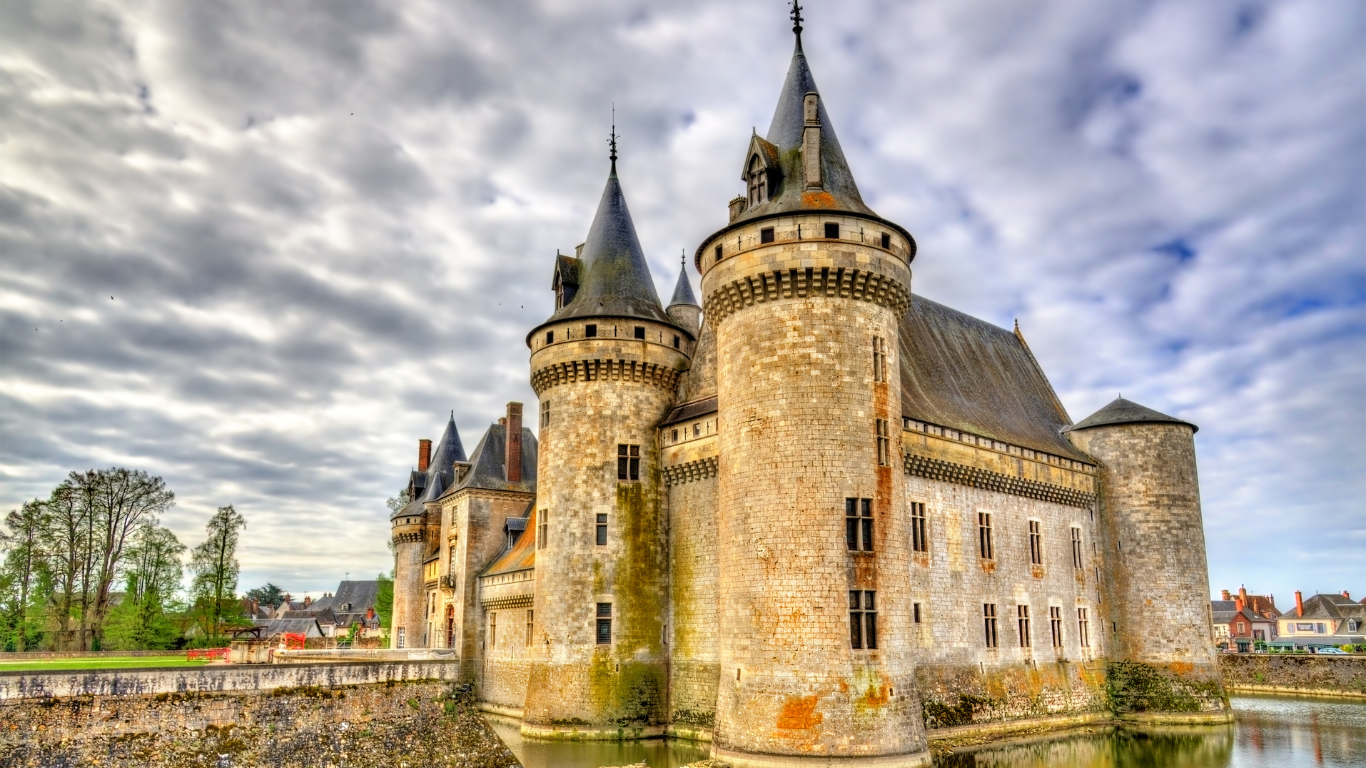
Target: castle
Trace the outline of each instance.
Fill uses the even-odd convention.
[[[540,402],[524,427],[522,405],[514,402],[467,456],[453,419],[436,445],[421,440],[409,504],[391,517],[396,552],[392,645],[453,649],[485,708],[520,718],[524,736],[546,738],[644,738],[662,735],[711,741],[714,754],[738,766],[841,765],[911,766],[928,763],[927,733],[943,728],[1085,722],[1097,718],[1228,722],[1228,705],[1215,664],[1192,424],[1120,399],[1074,424],[1021,336],[913,294],[914,238],[864,204],[803,52],[798,15],[796,48],[768,133],[750,136],[740,173],[747,193],[730,201],[727,223],[700,243],[692,261],[702,278],[699,303],[684,267],[668,306],[661,305],[626,205],[613,147],[611,172],[584,245],[553,263],[554,314],[529,332],[530,380]]]

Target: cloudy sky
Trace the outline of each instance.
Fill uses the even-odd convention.
[[[164,522],[193,546],[215,506],[232,503],[249,521],[241,552],[244,588],[269,579],[297,593],[388,570],[386,498],[403,487],[418,437],[435,437],[451,410],[470,449],[510,399],[533,405],[523,335],[551,312],[551,259],[583,239],[607,173],[606,142],[613,102],[622,146],[621,177],[660,292],[667,296],[683,252],[723,224],[751,127],[767,128],[792,47],[785,7],[779,0],[663,2],[288,0],[281,2],[0,0],[0,510],[48,492],[68,471],[121,464],[164,476],[179,498]],[[1075,420],[1123,396],[1196,422],[1212,588],[1246,586],[1289,604],[1292,590],[1366,592],[1366,180],[1366,6],[1360,0],[1068,2],[810,0],[804,46],[866,201],[916,234],[915,291],[1007,327],[1016,317]]]

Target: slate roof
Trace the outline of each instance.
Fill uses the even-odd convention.
[[[1138,423],[1170,423],[1183,424],[1191,427],[1193,431],[1198,431],[1198,427],[1192,423],[1169,416],[1122,398],[1118,398],[1072,427],[1068,427],[1069,431],[1101,426]]]
[[[505,444],[506,426],[495,423],[490,426],[478,443],[469,460],[471,466],[463,479],[453,484],[446,490],[447,495],[466,488],[517,492],[534,494],[536,490],[537,464],[537,442],[535,434],[530,428],[522,427],[522,480],[513,484],[507,480],[505,469]]]
[[[313,618],[288,618],[282,619],[256,620],[253,625],[265,627],[262,635],[268,638],[283,633],[303,634],[307,637],[319,637],[323,636],[317,620]]]
[[[506,548],[495,557],[484,570],[478,576],[491,576],[534,568],[536,551],[534,534],[523,533],[510,548]],[[511,530],[514,524],[520,524],[523,530],[535,531],[537,513],[532,502],[521,518],[509,518],[505,527]]]
[[[315,604],[311,604],[307,609],[286,610],[279,618],[284,620],[312,618],[320,624],[337,624],[337,619],[331,608],[324,606],[320,608]]]
[[[454,462],[468,460],[452,414],[433,453],[427,470],[419,475],[419,481],[415,485],[420,491],[410,503],[391,515],[391,519],[405,515],[417,516],[423,514],[425,502],[437,500],[454,479]]]
[[[613,161],[612,169],[581,253],[582,265],[579,270],[579,286],[572,299],[528,335],[528,339],[546,324],[571,318],[616,317],[645,319],[677,327],[661,305],[646,260],[633,224]],[[564,257],[558,257],[557,268],[563,268]]]
[[[715,333],[710,323],[704,321],[692,359],[689,370],[684,373],[680,380],[676,401],[685,402],[717,397],[717,354]]]
[[[822,189],[806,191],[801,148],[805,127],[804,101],[807,93],[819,92],[798,36],[789,68],[765,140],[770,147],[764,147],[770,167],[776,158],[779,168],[776,174],[771,170],[769,174],[769,199],[744,211],[735,221],[741,221],[773,214],[812,209],[849,212],[877,216],[863,201],[841,148],[823,97],[818,102],[818,114],[821,125],[820,144]],[[741,170],[743,177],[750,154],[748,146]]]
[[[312,604],[311,608],[326,608],[334,614],[337,627],[348,627],[352,624],[364,620],[367,610],[377,604],[379,583],[375,580],[343,580],[335,593]]]
[[[700,304],[697,300],[691,286],[686,264],[684,259],[674,291],[668,306],[686,305],[700,308]]]
[[[659,426],[665,426],[689,420],[718,411],[718,401],[716,395],[704,399],[682,404],[672,409]]]
[[[900,324],[900,354],[903,416],[1051,454],[1093,463],[1059,433],[1071,421],[1039,366],[1019,335],[914,294],[911,305]]]

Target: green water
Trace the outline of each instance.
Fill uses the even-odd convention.
[[[1298,697],[1240,696],[1232,698],[1237,723],[1230,726],[1176,729],[1150,733],[1129,732],[1072,734],[1057,738],[1001,746],[946,756],[935,761],[938,768],[1277,768],[1366,768],[1366,702]],[[706,745],[662,740],[625,743],[570,743],[522,741],[515,721],[490,718],[490,723],[527,768],[595,768],[645,762],[652,768],[674,768],[708,757]]]

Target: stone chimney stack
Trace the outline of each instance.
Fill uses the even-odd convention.
[[[1232,600],[1231,595],[1229,590],[1226,589],[1221,591],[1221,598],[1223,601],[1227,601]]]
[[[1239,594],[1239,599],[1245,603],[1247,602],[1247,592],[1244,585],[1240,585]]]
[[[418,472],[426,472],[430,464],[432,441],[429,439],[420,439],[418,453]]]
[[[1343,590],[1341,594],[1346,599],[1351,600],[1350,594],[1347,590]]]
[[[1243,598],[1239,597],[1234,601],[1237,612],[1242,612],[1244,609],[1246,604]]]
[[[304,607],[307,608],[311,605],[312,600],[310,595],[305,595],[303,603]]]
[[[510,402],[507,405],[507,414],[505,418],[506,433],[505,438],[505,469],[507,481],[511,483],[520,482],[522,477],[522,403]]]
[[[1301,590],[1295,591],[1296,613],[1297,616],[1303,616],[1303,603]]]

